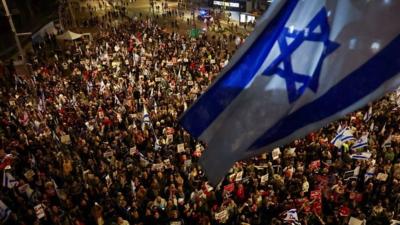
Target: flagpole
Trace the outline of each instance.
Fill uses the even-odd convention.
[[[71,15],[72,23],[73,26],[76,27],[77,27],[77,25],[74,12],[73,11],[71,4],[71,0],[67,0],[68,8]]]

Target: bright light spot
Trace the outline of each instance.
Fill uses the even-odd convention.
[[[380,43],[378,42],[373,42],[371,45],[371,50],[372,48],[373,52],[377,52],[380,48]]]
[[[384,0],[384,4],[388,5],[389,4],[391,3],[391,0]]]

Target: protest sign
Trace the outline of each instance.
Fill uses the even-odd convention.
[[[184,163],[185,167],[189,167],[193,164],[192,163],[191,159],[187,159]]]
[[[268,173],[262,176],[261,177],[261,181],[260,182],[261,184],[265,184],[268,180],[268,176],[269,174]]]
[[[166,140],[167,144],[168,144],[172,143],[173,139],[173,134],[168,134]]]
[[[34,210],[36,215],[38,219],[41,219],[45,217],[45,214],[44,209],[42,204],[37,204],[39,205],[34,206]]]
[[[222,222],[227,220],[228,218],[228,212],[226,209],[220,212],[215,214],[215,219],[218,221]]]
[[[354,217],[350,217],[350,219],[348,223],[348,225],[362,225],[363,223],[363,221],[359,219]]]
[[[180,143],[182,144],[178,144],[177,147],[177,151],[178,153],[185,152],[184,143]]]
[[[278,159],[281,153],[279,148],[275,148],[272,152],[272,159],[274,160]]]

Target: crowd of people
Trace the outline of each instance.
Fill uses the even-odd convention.
[[[28,56],[34,73],[31,78],[21,77],[11,65],[2,67],[0,93],[0,165],[2,181],[0,196],[0,218],[3,224],[116,224],[120,225],[151,224],[205,224],[391,224],[395,224],[400,214],[400,154],[398,146],[400,109],[397,104],[397,95],[393,93],[363,109],[285,146],[254,158],[236,163],[219,185],[211,186],[197,161],[206,147],[192,138],[178,125],[178,118],[203,92],[228,62],[233,52],[227,37],[202,35],[196,39],[175,33],[169,33],[150,18],[139,17],[101,31],[93,39],[60,45],[51,36]],[[358,139],[368,132],[368,145],[355,150],[353,139],[336,144],[331,142],[339,130],[346,127]]]

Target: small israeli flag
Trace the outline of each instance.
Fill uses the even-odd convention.
[[[369,133],[367,133],[363,135],[352,145],[351,149],[356,150],[356,149],[360,149],[368,146],[368,139]]]
[[[400,85],[400,24],[393,21],[400,21],[400,1],[296,0],[275,0],[259,21],[254,31],[230,60],[214,83],[186,112],[181,119],[182,126],[195,137],[206,143],[208,148],[199,160],[211,183],[216,184],[237,160],[248,158],[273,149],[305,135],[362,107]]]
[[[354,135],[353,137],[353,132],[350,128],[346,127],[344,128],[338,132],[334,139],[332,139],[331,143],[337,147],[340,148],[344,142],[355,140]]]
[[[146,107],[144,105],[143,112],[142,127],[142,129],[143,131],[146,124],[149,126],[151,126],[150,116],[149,115]]]
[[[370,159],[370,158],[372,154],[369,152],[361,152],[363,153],[356,154],[352,154],[351,157],[353,159],[361,160],[365,160]]]
[[[348,128],[346,127],[342,128],[341,125],[338,127],[337,134],[331,141],[331,145],[332,144],[339,148],[342,145],[342,141],[341,141],[343,134],[347,129],[348,131]]]
[[[392,141],[392,135],[389,135],[389,136],[383,143],[381,147],[383,148],[386,147],[386,148],[391,147]]]
[[[370,106],[368,110],[364,115],[363,119],[366,123],[367,122],[371,119],[372,115],[372,106]]]

